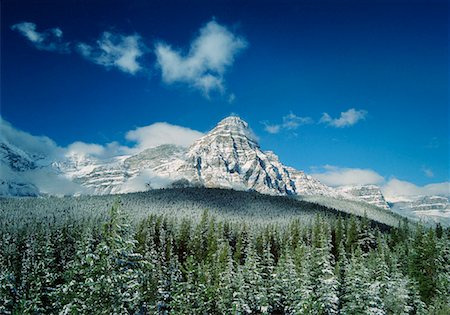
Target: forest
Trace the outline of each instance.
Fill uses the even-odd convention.
[[[195,204],[179,203],[170,211],[155,210],[147,199],[146,210],[136,206],[145,195],[134,194],[116,197],[50,198],[0,199],[0,314],[450,314],[450,229],[402,220],[395,226],[378,223],[365,216],[356,216],[304,202],[268,198],[265,205],[280,206],[270,211],[253,211],[249,217],[243,208],[232,214],[208,209]],[[223,199],[221,190],[214,192],[218,203]],[[148,195],[151,200],[156,201],[162,195]],[[258,195],[246,194],[252,200]],[[282,203],[290,204],[287,208],[281,208]],[[298,212],[289,209],[301,206]]]

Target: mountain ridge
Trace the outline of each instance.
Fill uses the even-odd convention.
[[[220,188],[253,191],[271,195],[318,196],[365,202],[386,210],[391,209],[378,186],[369,185],[331,188],[303,171],[284,165],[274,152],[262,150],[255,135],[247,123],[239,117],[233,115],[223,119],[210,131],[197,140],[187,148],[171,144],[167,144],[145,149],[135,154],[102,159],[86,154],[67,154],[64,159],[53,161],[50,166],[40,166],[33,161],[33,157],[25,152],[6,143],[0,143],[0,159],[2,166],[18,174],[15,178],[20,178],[21,172],[33,169],[47,167],[52,171],[85,189],[82,193],[99,194],[113,194],[143,191],[155,188],[185,186]],[[39,190],[34,184],[16,180],[0,182],[0,195],[6,196],[23,195],[39,195]],[[17,165],[25,166],[18,170]],[[38,160],[44,158],[39,156]]]

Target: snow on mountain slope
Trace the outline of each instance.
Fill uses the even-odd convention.
[[[383,195],[379,187],[375,185],[362,185],[358,186],[346,186],[338,187],[337,190],[342,193],[348,194],[357,198],[357,199],[384,209],[388,209],[390,208]]]
[[[392,203],[392,209],[397,213],[428,222],[442,222],[450,226],[450,198],[443,196],[409,196],[400,198],[402,201]]]
[[[85,155],[79,155],[73,154],[68,156],[65,160],[53,163],[53,167],[70,179],[90,189],[93,194],[113,194],[147,190],[151,188],[150,182],[155,176],[159,176],[176,179],[175,173],[178,164],[176,160],[180,158],[185,153],[185,149],[181,147],[173,145],[160,145],[158,147],[147,149],[135,155],[129,156],[120,156],[104,160]]]
[[[242,190],[254,190],[262,193],[275,194],[295,194],[295,186],[291,180],[288,172],[273,156],[262,151],[251,132],[247,124],[239,118],[232,116],[221,121],[214,129],[194,143],[188,150],[186,154],[186,163],[180,169],[181,173],[186,175],[186,177],[207,187],[217,187],[232,188]]]
[[[318,195],[344,199],[363,201],[387,208],[381,193],[374,188],[359,188],[359,190],[339,190],[329,187],[302,171],[283,165],[276,154],[270,151],[262,151],[255,136],[246,122],[236,116],[230,116],[219,122],[215,128],[187,148],[169,144],[147,149],[134,155],[102,159],[89,155],[68,153],[64,159],[52,163],[51,168],[62,176],[86,188],[88,192],[96,194],[109,194],[141,191],[164,186],[174,182],[197,186],[227,188],[256,191],[261,193],[275,195]],[[33,159],[24,154],[19,154],[20,158],[11,150],[4,149],[0,156],[4,162],[17,168],[33,166]]]
[[[40,156],[31,155],[26,153],[22,150],[6,142],[0,142],[0,196],[35,196],[39,195],[39,189],[33,184],[28,181],[24,176],[25,172],[36,169],[38,167],[35,161],[40,159]]]
[[[35,156],[31,156],[22,150],[10,144],[5,142],[0,142],[0,160],[2,164],[10,168],[11,170],[19,172],[35,169],[37,166],[35,162],[40,157]]]
[[[212,130],[186,149],[175,145],[163,145],[145,150],[133,156],[121,157],[105,161],[86,156],[70,155],[66,160],[53,164],[60,172],[77,183],[89,188],[95,193],[100,194],[116,193],[146,190],[153,187],[152,182],[163,180],[168,181],[176,181],[183,180],[197,186],[229,188],[241,190],[251,190],[266,194],[279,195],[324,195],[336,197],[343,195],[301,171],[283,165],[272,151],[262,151],[247,123],[235,116],[231,116],[224,119]]]

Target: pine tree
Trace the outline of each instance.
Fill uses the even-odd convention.
[[[380,286],[378,281],[371,280],[370,273],[366,266],[366,264],[362,255],[362,251],[358,248],[355,253],[355,255],[351,258],[348,266],[346,270],[344,285],[344,293],[342,299],[342,305],[341,314],[367,314],[380,315],[385,314],[384,307],[380,294]]]
[[[331,241],[328,228],[324,222],[320,220],[318,220],[315,225],[313,232],[313,249],[312,258],[311,275],[315,282],[313,289],[314,295],[313,311],[318,314],[337,314],[339,300],[337,295],[339,283],[337,278],[334,273],[334,258],[331,253]]]
[[[284,253],[280,259],[273,276],[272,282],[270,286],[272,293],[269,300],[272,306],[271,309],[272,312],[278,314],[284,313],[285,314],[293,314],[297,303],[299,302],[300,288],[300,281],[293,261],[291,257],[288,253]]]
[[[227,242],[222,242],[219,247],[220,252],[218,256],[218,263],[217,263],[219,271],[218,280],[217,305],[217,309],[220,314],[233,314],[233,304],[234,294],[237,290],[235,280],[237,275],[236,274],[234,266],[234,261],[231,253],[231,249]]]
[[[103,314],[136,312],[140,307],[140,297],[139,293],[140,283],[140,265],[142,257],[134,252],[135,244],[129,233],[129,227],[119,209],[120,204],[116,202],[110,209],[109,218],[103,226],[101,242],[97,245],[92,247],[92,240],[89,234],[85,237],[80,249],[77,254],[77,258],[71,265],[67,281],[60,289],[59,295],[64,313],[86,313],[94,309]]]
[[[313,314],[313,304],[314,300],[313,291],[313,285],[315,280],[312,278],[311,271],[311,249],[304,245],[299,245],[295,252],[295,263],[299,281],[299,285],[293,307],[293,314]]]
[[[239,269],[237,283],[238,288],[233,302],[233,309],[239,313],[247,313],[251,312],[264,314],[268,312],[269,306],[266,288],[264,285],[264,281],[261,272],[262,271],[260,258],[257,254],[253,243],[250,243],[246,249],[246,253],[245,264]]]

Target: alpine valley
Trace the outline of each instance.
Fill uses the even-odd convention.
[[[219,122],[216,127],[197,140],[187,148],[170,144],[165,144],[143,150],[135,154],[101,158],[92,155],[67,152],[62,157],[54,158],[26,151],[11,144],[4,140],[0,143],[0,160],[2,172],[7,175],[0,180],[0,196],[40,196],[48,194],[44,185],[36,183],[34,174],[38,172],[52,178],[63,178],[70,181],[79,188],[77,194],[101,195],[140,192],[160,188],[179,188],[192,187],[223,188],[244,191],[251,191],[271,195],[289,196],[312,201],[336,208],[337,201],[344,202],[343,209],[349,209],[348,203],[363,205],[389,212],[393,210],[407,217],[450,223],[450,205],[448,196],[425,197],[421,196],[404,198],[398,197],[399,202],[387,203],[379,187],[372,185],[336,187],[329,187],[303,171],[284,165],[275,153],[262,150],[255,136],[247,123],[237,116],[230,116]]]

